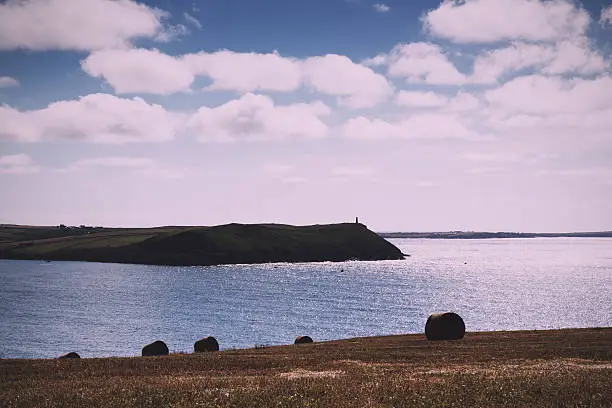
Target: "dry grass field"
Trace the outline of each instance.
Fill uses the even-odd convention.
[[[163,357],[106,358],[73,360],[0,360],[0,405],[4,407],[338,407],[612,407],[612,328],[468,333],[464,339],[457,341],[428,342],[423,335],[407,335],[350,339],[332,342],[226,351],[196,355],[180,354]]]

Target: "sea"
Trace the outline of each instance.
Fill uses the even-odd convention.
[[[389,239],[411,257],[398,261],[277,264],[180,267],[73,262],[56,262],[0,260],[0,358],[53,358],[74,350],[84,357],[139,356],[143,345],[162,339],[172,352],[192,353],[194,341],[207,336],[216,336],[222,349],[249,348],[292,343],[297,336],[310,335],[315,341],[423,332],[427,317],[434,312],[454,311],[463,317],[467,331],[574,328],[612,326],[612,238],[533,238],[529,239],[444,240],[428,239]]]

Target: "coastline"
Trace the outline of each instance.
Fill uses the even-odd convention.
[[[404,254],[391,243],[370,230],[365,225],[356,223],[301,226],[274,224],[231,224],[208,227],[168,227],[133,229],[118,229],[86,226],[76,227],[59,226],[55,227],[0,226],[0,259],[55,261],[75,261],[180,266],[206,266],[210,265],[313,262],[359,260],[404,260]]]

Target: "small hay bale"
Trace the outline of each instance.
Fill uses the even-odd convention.
[[[162,341],[159,340],[154,342],[143,347],[142,352],[142,356],[165,356],[169,354],[169,350],[166,344]]]
[[[194,343],[194,352],[208,352],[219,351],[219,344],[215,337],[209,336],[210,337],[203,338],[199,340]]]
[[[425,333],[428,340],[457,340],[463,338],[465,334],[465,324],[462,318],[457,314],[453,312],[447,312],[445,313],[431,314],[427,320],[425,328]]]
[[[58,357],[58,359],[79,359],[81,358],[79,354],[75,352],[71,352]]]
[[[313,343],[313,339],[309,336],[300,336],[296,338],[294,344],[302,344]]]

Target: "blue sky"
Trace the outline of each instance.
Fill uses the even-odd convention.
[[[32,224],[90,224],[114,226],[209,225],[231,222],[275,222],[301,224],[352,221],[356,215],[374,230],[491,230],[552,231],[612,229],[612,133],[612,7],[610,1],[521,0],[415,1],[253,1],[11,0],[0,2],[0,187],[5,193],[0,208],[0,222]]]

